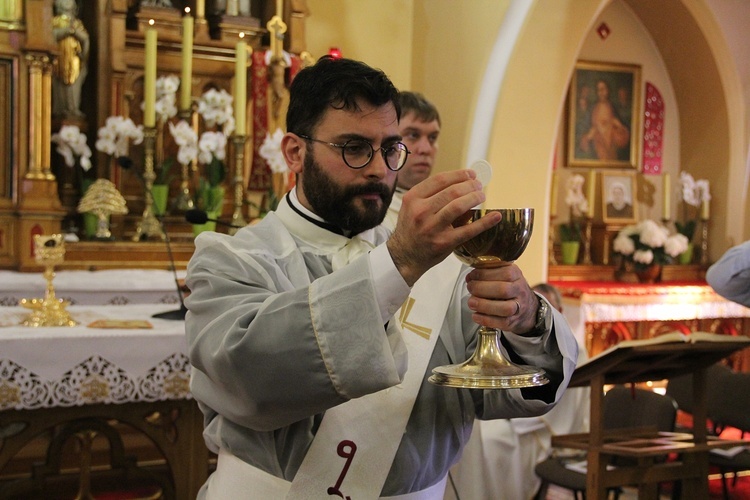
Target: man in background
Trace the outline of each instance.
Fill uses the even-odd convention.
[[[399,124],[399,129],[403,142],[410,152],[406,163],[398,173],[396,189],[383,225],[394,230],[404,194],[418,183],[428,178],[433,168],[438,148],[438,141],[441,125],[440,118],[437,108],[420,93],[403,91],[399,98],[402,114]]]

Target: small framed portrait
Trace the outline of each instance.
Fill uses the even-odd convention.
[[[617,223],[628,224],[637,222],[637,204],[635,199],[637,191],[637,181],[635,172],[623,172],[615,173],[602,173],[602,196],[601,194],[603,221],[606,223]]]
[[[638,134],[640,128],[638,123],[640,95],[640,66],[620,64],[590,62],[580,61],[576,65],[570,85],[568,100],[567,165],[573,167],[608,167],[637,169],[640,145]]]

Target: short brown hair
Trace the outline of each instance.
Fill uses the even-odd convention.
[[[437,121],[440,126],[440,117],[437,108],[421,94],[417,92],[401,91],[399,95],[399,100],[401,108],[401,117],[412,112],[419,120],[427,122]]]

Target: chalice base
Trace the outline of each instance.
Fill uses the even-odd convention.
[[[56,299],[54,295],[41,299],[21,299],[22,306],[33,310],[20,324],[27,327],[71,327],[75,326],[79,323],[74,320],[66,309],[68,302],[61,299]]]
[[[428,380],[435,385],[448,387],[474,389],[506,389],[532,387],[544,385],[549,382],[543,369],[527,366],[516,365],[506,360],[499,348],[499,331],[483,327],[479,331],[479,340],[475,351],[471,358],[460,364],[442,366],[434,368],[432,374]]]

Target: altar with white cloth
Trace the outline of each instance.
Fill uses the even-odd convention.
[[[30,311],[18,306],[0,308],[0,434],[4,437],[0,450],[0,474],[24,445],[40,433],[79,419],[117,420],[142,432],[159,448],[170,472],[172,484],[164,488],[166,497],[193,498],[208,475],[208,452],[202,440],[202,417],[189,392],[190,365],[186,353],[184,322],[151,318],[153,314],[171,310],[168,304],[134,304],[130,305],[71,305],[67,309],[78,325],[74,327],[26,327],[18,325]]]
[[[717,294],[704,282],[667,282],[655,284],[627,284],[612,282],[567,282],[552,282],[561,292],[566,317],[578,341],[586,347],[589,356],[593,356],[623,340],[644,339],[675,331],[686,333],[698,331],[731,335],[748,335],[750,331],[750,308],[725,299]],[[750,371],[750,354],[741,352],[730,357],[736,370]]]
[[[179,304],[179,299],[175,275],[172,271],[149,269],[114,269],[93,271],[79,270],[57,270],[53,282],[57,297],[68,301],[72,304],[103,305],[146,304]],[[42,297],[46,288],[46,281],[41,273],[34,273],[0,270],[0,306],[17,306],[23,298]],[[176,272],[178,280],[183,280],[185,273],[184,269]]]

